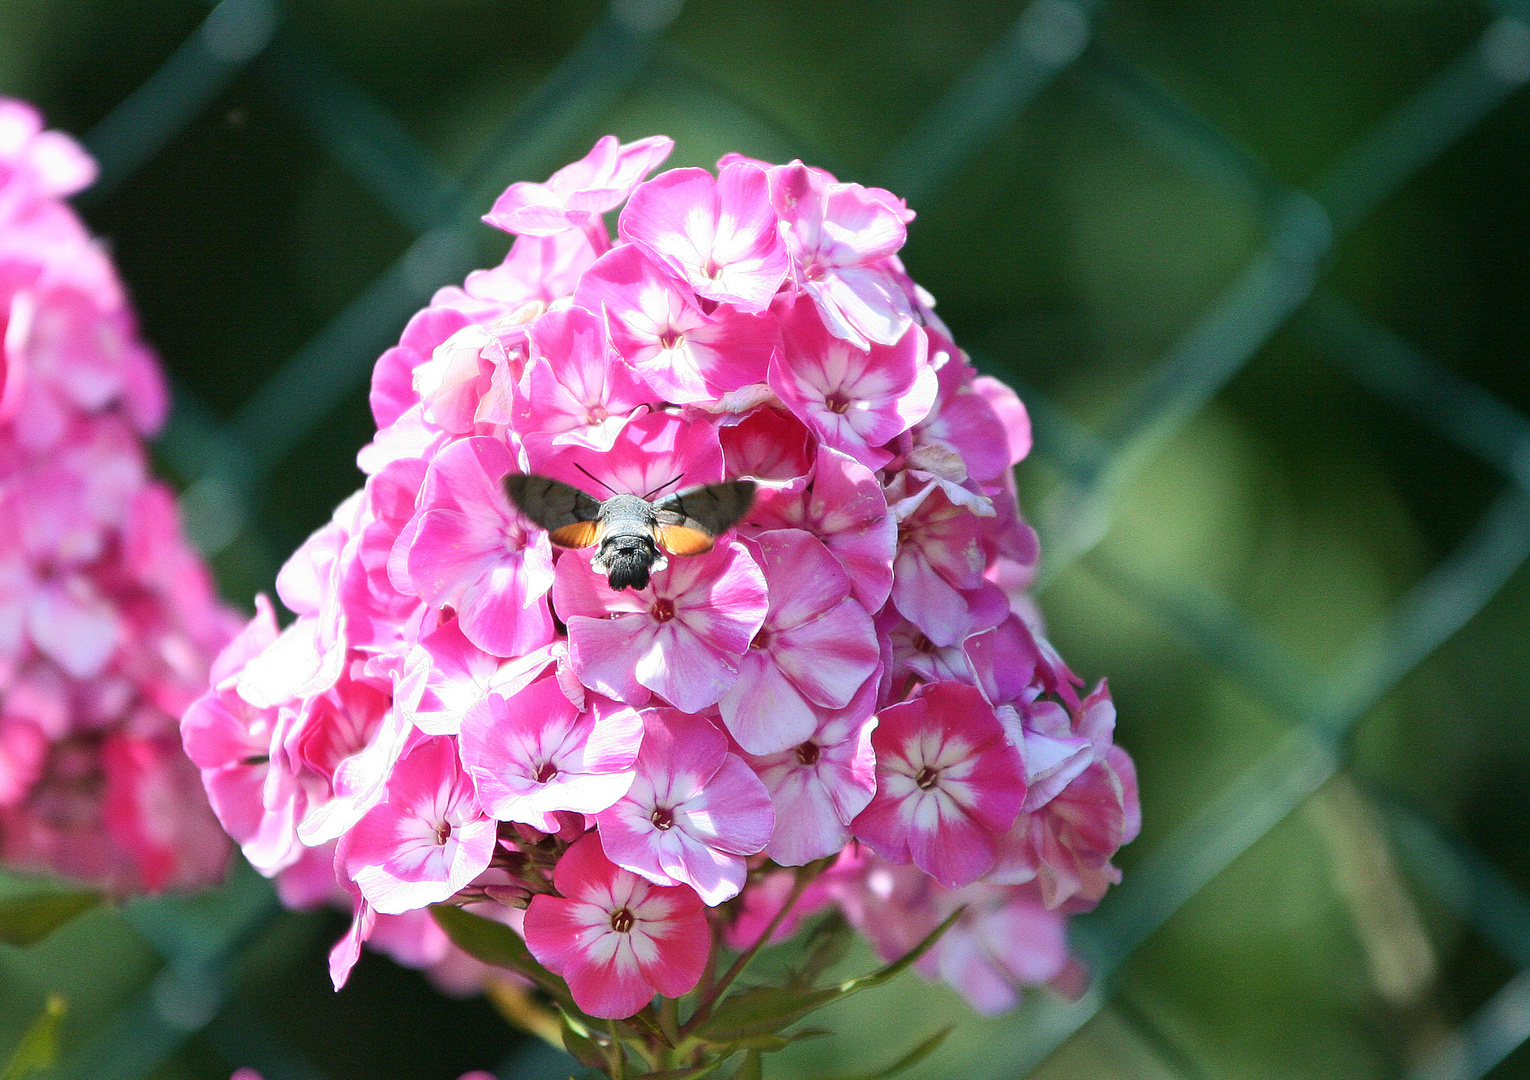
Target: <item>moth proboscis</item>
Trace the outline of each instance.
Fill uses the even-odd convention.
[[[646,588],[652,573],[668,567],[666,553],[682,557],[702,554],[713,549],[716,537],[730,528],[747,513],[753,501],[756,484],[750,480],[736,480],[691,487],[650,502],[651,496],[678,480],[679,476],[644,496],[615,492],[602,501],[562,481],[534,474],[510,474],[504,480],[509,499],[527,518],[548,531],[551,542],[566,549],[600,546],[591,566],[606,577],[612,590]]]

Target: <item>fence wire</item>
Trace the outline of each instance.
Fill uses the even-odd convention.
[[[1268,228],[1262,249],[1155,364],[1116,414],[1092,431],[1036,391],[1021,388],[1038,430],[1038,455],[1064,482],[1041,518],[1047,558],[1043,583],[1073,563],[1161,621],[1217,667],[1231,673],[1292,724],[1262,760],[1209,800],[1178,833],[1159,844],[1093,914],[1076,919],[1075,945],[1096,976],[1093,988],[1077,1003],[1045,997],[1027,1006],[1014,1040],[995,1050],[1001,1075],[1022,1077],[1111,1002],[1175,1074],[1194,1078],[1198,1066],[1117,986],[1120,967],[1186,902],[1344,767],[1349,731],[1406,676],[1483,609],[1530,554],[1530,419],[1362,315],[1320,284],[1337,244],[1402,185],[1530,80],[1530,2],[1495,0],[1483,31],[1465,51],[1363,135],[1305,193],[1281,186],[1256,158],[1094,36],[1096,0],[1035,0],[867,176],[923,207],[1058,77],[1071,72],[1138,138],[1258,212]],[[466,171],[449,177],[407,131],[286,20],[279,0],[222,0],[164,65],[85,136],[102,172],[87,201],[104,201],[205,109],[235,76],[248,69],[416,238],[403,254],[224,421],[182,387],[160,451],[189,484],[182,502],[189,532],[206,552],[261,528],[250,508],[264,481],[367,377],[374,359],[436,287],[459,279],[478,262],[476,216],[508,181],[545,175],[562,146],[589,133],[622,93],[662,66],[674,77],[709,83],[662,35],[681,9],[677,0],[619,0],[518,108]],[[1124,484],[1284,327],[1301,336],[1355,381],[1502,473],[1506,486],[1461,545],[1421,580],[1328,679],[1308,670],[1230,601],[1195,582],[1142,577],[1096,550]],[[206,898],[142,900],[128,906],[130,922],[165,958],[160,974],[66,1065],[65,1076],[129,1080],[149,1074],[199,1032],[240,1060],[264,1066],[268,1080],[317,1080],[322,1073],[271,1033],[222,1012],[238,986],[243,958],[279,912],[268,884],[247,870]],[[1383,801],[1395,853],[1417,884],[1478,930],[1518,971],[1412,1078],[1481,1078],[1530,1036],[1530,902],[1474,850],[1413,807]],[[704,89],[763,126],[765,113],[733,90],[708,83]]]

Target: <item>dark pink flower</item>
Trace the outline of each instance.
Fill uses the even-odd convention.
[[[625,796],[596,817],[601,843],[608,857],[618,865],[661,885],[689,884],[710,907],[738,895],[748,871],[743,857],[763,850],[773,831],[774,815],[768,791],[741,758],[729,752],[726,737],[705,719],[668,708],[645,711],[643,742],[637,761],[637,775]]]
[[[770,489],[784,485],[797,478],[805,477],[812,471],[814,463],[814,437],[800,420],[777,407],[763,406],[750,411],[736,422],[720,429],[719,434],[729,476],[752,477]],[[756,508],[760,507],[760,496],[756,495]]]
[[[575,445],[605,452],[637,408],[660,401],[609,346],[604,319],[581,307],[570,307],[543,315],[527,329],[533,348],[532,358],[515,396],[513,424],[528,447],[535,446],[539,456],[551,456],[558,447]]]
[[[524,929],[527,946],[540,963],[564,977],[579,1009],[596,1017],[623,1018],[638,1012],[656,994],[679,999],[698,983],[710,950],[710,934],[703,905],[694,892],[686,887],[660,887],[610,863],[594,835],[586,835],[567,850],[554,871],[554,883],[561,896],[536,895],[527,910]]]
[[[975,688],[955,683],[932,684],[914,699],[881,710],[872,740],[877,753],[877,792],[870,804],[852,823],[852,832],[886,859],[901,863],[910,861],[950,889],[973,882],[995,864],[999,840],[1017,817],[1026,794],[1025,768],[1017,749],[1009,743],[993,709]]]
[[[487,652],[511,657],[549,642],[553,627],[544,598],[552,583],[551,553],[546,536],[511,507],[500,481],[515,465],[509,450],[498,440],[475,436],[444,448],[431,462],[407,548],[407,573],[410,590],[432,605],[453,607],[466,638]]]

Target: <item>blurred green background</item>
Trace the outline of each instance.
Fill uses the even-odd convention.
[[[1530,258],[1530,10],[1442,0],[965,0],[955,3],[770,0],[562,0],[227,0],[214,11],[196,0],[8,0],[0,5],[0,92],[30,99],[102,156],[104,179],[80,205],[113,250],[177,390],[177,414],[159,454],[229,599],[246,607],[291,550],[360,481],[353,455],[372,433],[364,382],[372,360],[434,288],[498,258],[508,239],[472,222],[508,181],[541,178],[604,134],[674,136],[672,165],[709,164],[724,151],[812,162],[899,191],[917,212],[904,260],[982,368],[1019,385],[1037,420],[1039,449],[1020,469],[1023,500],[1047,547],[1041,601],[1060,649],[1088,679],[1109,675],[1141,779],[1145,830],[1120,859],[1128,884],[1079,930],[1079,949],[1103,977],[1078,1005],[1038,992],[1014,1015],[979,1022],[950,993],[909,978],[841,1010],[838,1036],[783,1056],[773,1076],[825,1077],[884,1060],[952,1018],[962,1026],[916,1076],[1095,1078],[1530,1076],[1530,904],[1530,538]],[[375,955],[334,995],[322,961],[343,917],[276,915],[268,891],[247,870],[217,895],[95,912],[27,952],[0,945],[0,1051],[14,1043],[49,991],[65,994],[67,1076],[221,1078],[243,1063],[279,1077],[435,1080],[486,1066],[506,1080],[559,1075],[560,1063],[478,1001],[452,1001]]]

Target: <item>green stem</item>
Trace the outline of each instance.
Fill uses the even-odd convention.
[[[727,990],[731,984],[743,971],[784,921],[807,888],[827,864],[827,860],[823,860],[798,869],[792,891],[776,914],[753,944],[741,954],[718,982],[711,987],[681,1031],[682,1036],[687,1036],[706,1019],[715,1003]]]
[[[660,1030],[671,1049],[677,1047],[681,1040],[679,1028],[679,1004],[676,999],[668,998],[661,998],[658,1011],[658,1022]]]
[[[625,1080],[625,1052],[624,1045],[618,1034],[615,1021],[607,1020],[607,1027],[610,1043],[608,1057],[612,1067],[611,1074],[612,1080]]]

